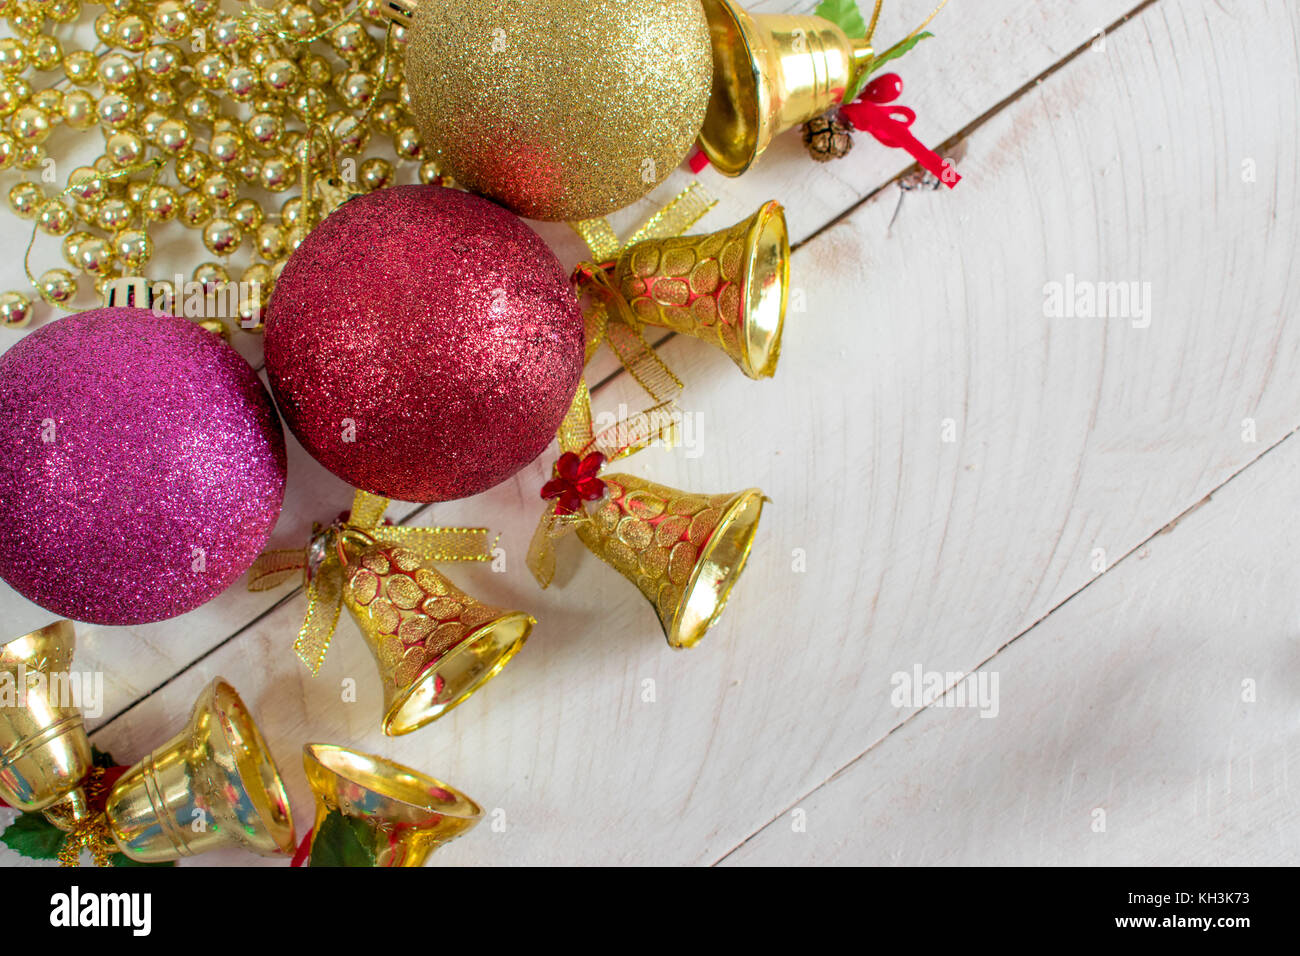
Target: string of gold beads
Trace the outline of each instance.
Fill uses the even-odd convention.
[[[0,0],[0,11],[13,35],[0,38],[0,170],[20,173],[6,191],[10,211],[32,224],[36,236],[61,238],[62,264],[30,270],[38,299],[68,310],[82,282],[90,281],[101,296],[107,281],[151,268],[165,276],[150,286],[169,286],[179,271],[156,262],[158,229],[192,228],[219,263],[204,263],[187,271],[195,282],[244,281],[257,291],[256,301],[240,301],[238,318],[244,328],[254,327],[279,272],[308,229],[330,210],[320,194],[301,195],[308,178],[335,177],[351,193],[386,188],[412,169],[418,182],[451,184],[423,154],[402,75],[400,29],[385,57],[388,23],[378,0],[286,0],[251,17],[249,4],[207,0],[102,0],[94,17],[95,48],[80,49],[54,35],[55,28],[81,19],[83,0]],[[70,170],[61,188],[42,181],[53,148],[96,127],[103,136],[103,151],[93,162]],[[35,306],[29,293],[0,292],[0,324],[18,328],[32,321]]]

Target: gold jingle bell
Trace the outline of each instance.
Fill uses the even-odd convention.
[[[471,696],[476,690],[499,673],[521,648],[536,622],[530,615],[481,604],[408,549],[380,544],[367,548],[346,569],[342,601],[352,614],[377,663],[384,689],[383,733],[392,736],[408,734],[432,722]]]
[[[6,698],[0,706],[0,799],[23,811],[55,811],[50,818],[61,825],[83,819],[90,814],[82,784],[92,769],[92,753],[80,710],[64,699],[69,688],[66,683],[75,647],[75,630],[71,621],[61,620],[0,646],[0,680],[11,685],[0,689]]]
[[[711,235],[645,240],[626,249],[613,267],[613,283],[639,322],[671,329],[707,341],[722,349],[752,379],[772,376],[776,371],[789,292],[790,245],[782,206],[771,200],[749,219]]]
[[[199,696],[186,729],[129,769],[115,784],[106,800],[105,813],[110,835],[120,851],[136,862],[151,863],[170,861],[221,848],[237,847],[263,856],[291,855],[297,846],[287,793],[273,759],[248,710],[232,686],[218,677]]]
[[[749,555],[765,498],[758,489],[709,496],[687,493],[625,474],[602,475],[607,496],[589,520],[577,523],[576,534],[590,550],[633,582],[655,608],[670,647],[683,648],[694,646],[717,621]]]
[[[387,15],[408,31],[404,68],[411,108],[429,156],[466,188],[483,194],[520,215],[538,220],[575,221],[600,217],[632,204],[663,182],[688,154],[705,118],[712,67],[708,25],[697,0],[606,0],[574,4],[555,0],[383,0]]]
[[[338,813],[361,826],[352,829],[367,845],[377,867],[422,867],[432,851],[475,827],[484,813],[475,801],[444,783],[386,759],[332,745],[307,744],[303,752],[304,768],[316,802],[315,824],[312,835],[313,847],[331,813]]]
[[[821,115],[841,102],[857,72],[865,67],[873,55],[867,40],[851,40],[837,25],[821,17],[778,14],[750,15],[733,0],[701,0],[709,24],[714,66],[712,93],[699,139],[699,146],[716,169],[729,177],[744,173],[779,133]]]

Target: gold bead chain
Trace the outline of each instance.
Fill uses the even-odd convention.
[[[384,16],[379,0],[305,0],[266,7],[215,0],[103,0],[93,28],[99,43],[92,49],[76,49],[54,34],[82,17],[83,0],[0,0],[0,11],[15,35],[0,38],[0,170],[45,171],[54,145],[99,126],[104,150],[92,163],[71,169],[61,190],[48,192],[40,177],[24,178],[7,190],[10,210],[33,223],[33,235],[61,238],[62,265],[27,275],[41,301],[70,311],[80,283],[88,279],[100,295],[113,278],[144,275],[160,248],[156,231],[171,224],[197,231],[213,260],[187,270],[192,281],[209,288],[235,281],[254,292],[237,303],[239,325],[254,329],[286,259],[315,224],[349,194],[385,188],[402,178],[451,185],[434,163],[425,160],[401,67],[402,32]],[[34,305],[28,293],[0,292],[0,323],[17,329],[32,321]],[[177,297],[174,269],[148,287]]]

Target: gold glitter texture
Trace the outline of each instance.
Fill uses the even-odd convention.
[[[635,202],[664,180],[689,152],[703,122],[712,83],[713,64],[707,23],[698,0],[604,0],[600,2],[560,3],[553,0],[422,0],[410,25],[405,64],[410,103],[428,155],[455,176],[461,185],[494,199],[521,215],[542,220],[581,220],[602,216]]]

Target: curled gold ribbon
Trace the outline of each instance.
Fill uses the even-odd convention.
[[[708,196],[694,181],[667,204],[643,223],[626,242],[620,242],[610,223],[604,218],[585,220],[570,225],[583,238],[597,262],[606,262],[615,258],[628,247],[644,240],[668,238],[682,235],[715,206],[717,201]]]
[[[652,406],[618,420],[598,433],[594,433],[588,385],[582,380],[556,435],[561,451],[583,457],[595,453],[603,454],[606,464],[635,453],[660,438],[671,440],[677,426],[676,399],[684,385],[649,344],[635,315],[610,278],[606,267],[628,248],[642,241],[683,235],[717,204],[694,182],[639,227],[626,242],[620,242],[611,224],[604,217],[570,224],[588,245],[594,261],[580,263],[574,274],[579,290],[589,293],[591,303],[586,312],[586,363],[600,346],[605,343],[636,383],[651,397]],[[590,518],[584,509],[570,515],[562,512],[557,501],[546,506],[529,545],[526,563],[543,589],[553,581],[556,568],[554,542]]]
[[[632,416],[621,419],[598,433],[593,433],[589,391],[584,379],[580,382],[576,395],[556,434],[562,453],[572,453],[580,457],[595,453],[603,454],[606,464],[635,453],[648,445],[657,438],[670,436],[676,428],[676,410],[672,402],[658,404]],[[554,542],[574,529],[580,523],[591,519],[584,509],[570,515],[559,511],[558,501],[547,505],[530,542],[525,562],[541,587],[546,588],[553,581],[556,569]]]
[[[601,343],[606,344],[633,378],[658,403],[673,400],[684,386],[658,356],[641,331],[641,324],[610,278],[608,268],[622,252],[643,241],[676,237],[684,234],[717,204],[696,183],[692,183],[665,206],[649,218],[624,242],[620,242],[610,223],[604,218],[576,222],[571,226],[588,245],[594,261],[580,263],[574,273],[580,291],[589,293],[591,304],[586,313],[586,359],[588,363]]]
[[[486,528],[429,528],[381,524],[389,499],[357,490],[349,517],[328,526],[315,525],[307,548],[299,550],[287,549],[268,550],[257,558],[250,571],[248,589],[253,592],[273,589],[302,574],[309,603],[293,649],[314,675],[318,672],[332,639],[341,612],[345,570],[352,559],[349,552],[380,544],[402,547],[415,553],[420,559],[431,563],[490,560],[495,541]]]
[[[612,281],[607,267],[623,252],[642,241],[682,236],[718,203],[693,182],[646,221],[622,244],[607,219],[584,220],[570,225],[587,243],[595,261],[580,263],[574,274],[579,290],[589,294],[590,305],[586,312],[586,362],[590,360],[601,344],[607,345],[629,375],[652,399],[654,406],[614,426],[625,434],[611,432],[601,444],[612,446],[621,457],[663,433],[661,419],[670,412],[684,385],[659,356],[644,335],[641,323]],[[579,395],[590,421],[589,396],[584,385]],[[640,433],[644,441],[633,447],[627,440]],[[610,461],[617,457],[598,447]]]

